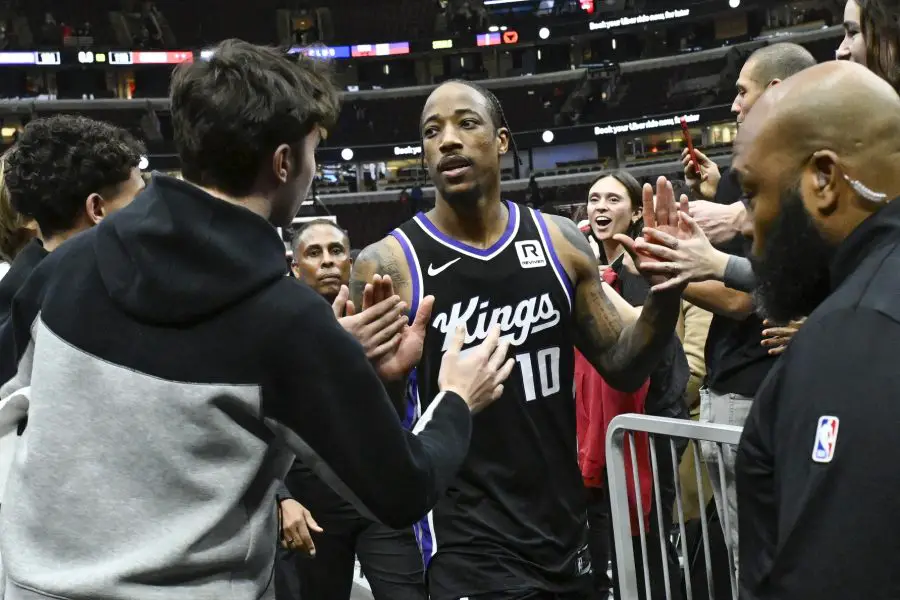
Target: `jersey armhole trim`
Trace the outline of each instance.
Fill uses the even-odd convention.
[[[569,302],[570,311],[574,311],[574,287],[560,261],[553,245],[551,239],[543,214],[539,210],[529,209],[538,228],[538,232],[543,245],[550,258],[552,267],[555,274],[566,295]]]
[[[409,315],[409,322],[412,323],[414,319],[421,301],[424,296],[422,274],[417,255],[411,242],[405,233],[400,229],[396,229],[389,234],[396,239],[400,245],[402,249],[408,265],[410,272],[412,284],[411,305]]]

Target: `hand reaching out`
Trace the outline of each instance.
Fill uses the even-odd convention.
[[[403,330],[407,325],[406,306],[397,295],[393,294],[393,286],[389,277],[383,278],[377,275],[364,289],[362,312],[357,314],[353,302],[349,300],[349,289],[343,285],[332,306],[336,316],[342,326],[360,342],[370,360],[378,360],[394,349],[400,343]]]
[[[503,383],[509,376],[515,364],[514,358],[506,358],[509,347],[509,341],[500,341],[500,328],[496,326],[492,327],[486,339],[479,345],[462,351],[466,336],[466,331],[463,325],[456,328],[450,347],[442,358],[438,381],[440,391],[453,391],[463,398],[473,414],[479,412],[501,397],[504,388]]]
[[[434,296],[426,296],[420,303],[412,325],[406,323],[408,317],[404,316],[404,326],[401,331],[396,345],[374,363],[377,371],[382,380],[386,382],[398,381],[406,377],[418,363],[423,353],[425,337],[434,302]]]
[[[672,185],[665,177],[659,177],[656,186],[656,200],[654,204],[653,187],[646,183],[643,188],[643,216],[645,228],[654,229],[671,237],[679,242],[691,238],[692,232],[687,223],[678,218],[679,206],[676,202]],[[682,281],[663,286],[677,274],[658,267],[655,271],[649,266],[662,262],[653,256],[646,247],[648,242],[642,236],[634,240],[623,234],[615,234],[614,239],[620,243],[629,254],[639,272],[646,277],[654,291],[684,287]],[[681,197],[681,209],[687,213],[688,204],[686,196]]]
[[[636,241],[637,250],[654,258],[657,262],[650,262],[645,265],[645,272],[671,276],[668,280],[653,287],[656,292],[693,282],[724,279],[726,268],[728,264],[728,255],[715,249],[697,223],[688,213],[680,210],[678,214],[679,226],[688,236],[679,238],[657,228],[645,228],[642,239]],[[687,200],[682,197],[682,204]]]
[[[743,202],[739,201],[726,205],[704,200],[697,200],[690,203],[690,214],[713,244],[719,245],[727,242],[740,235],[745,235],[747,231],[752,229],[752,223]]]
[[[763,338],[761,342],[761,346],[769,348],[768,354],[773,355],[779,355],[785,351],[792,338],[803,324],[807,318],[805,317],[799,319],[790,321],[787,325],[781,326],[777,326],[773,321],[766,319],[763,324],[767,328],[762,331]]]

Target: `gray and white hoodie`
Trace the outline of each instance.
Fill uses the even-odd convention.
[[[447,393],[423,416],[415,433],[405,432],[378,378],[358,343],[338,325],[327,303],[305,285],[286,276],[283,244],[270,223],[245,209],[217,200],[191,184],[157,175],[132,205],[68,242],[45,259],[14,299],[11,319],[0,331],[0,366],[18,368],[5,390],[30,388],[28,423],[15,457],[0,516],[0,545],[9,580],[5,600],[254,600],[274,597],[272,577],[276,545],[275,482],[285,476],[293,451],[364,514],[397,528],[421,519],[449,484],[466,456],[471,426],[470,412],[461,397]]]

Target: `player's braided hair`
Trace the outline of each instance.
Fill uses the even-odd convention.
[[[476,83],[462,79],[450,79],[443,84],[455,83],[468,86],[483,96],[488,102],[490,110],[492,122],[495,129],[504,128],[508,131],[509,139],[513,154],[514,159],[521,167],[523,164],[515,140],[499,99],[491,91]],[[421,161],[422,165],[422,170],[426,171],[424,152],[423,150]]]

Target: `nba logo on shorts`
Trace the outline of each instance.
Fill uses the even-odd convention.
[[[516,241],[515,246],[520,265],[523,269],[545,267],[547,263],[541,244],[535,240]]]
[[[818,419],[818,423],[812,456],[813,461],[819,463],[830,463],[834,455],[839,425],[839,418],[831,416],[823,416]]]

